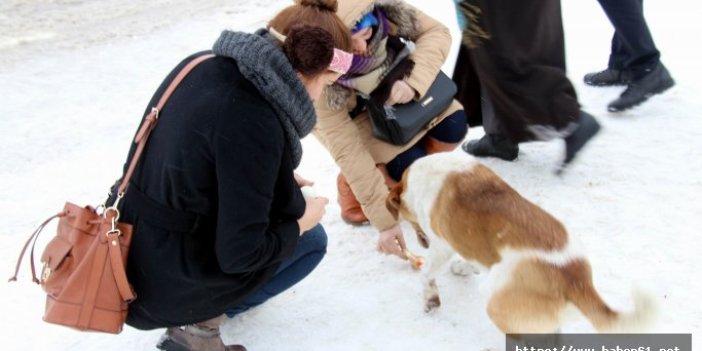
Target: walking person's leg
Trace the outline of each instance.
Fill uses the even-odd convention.
[[[628,64],[632,61],[633,51],[627,45],[627,35],[631,35],[629,30],[620,31],[619,28],[612,19],[613,16],[620,20],[619,15],[611,11],[632,13],[636,11],[629,8],[631,5],[640,7],[642,0],[634,0],[639,2],[634,3],[627,0],[613,4],[608,0],[598,0],[601,6],[613,25],[614,29],[611,42],[611,49],[609,58],[607,68],[598,72],[589,73],[584,76],[584,82],[589,85],[596,86],[602,86],[625,85],[632,80],[631,72],[627,71]]]
[[[667,70],[660,61],[660,53],[656,47],[643,14],[643,0],[598,0],[615,29],[615,40],[609,66],[618,65],[620,69],[614,74],[605,75],[609,70],[586,75],[585,82],[591,85],[603,85],[628,84],[627,88],[620,97],[608,105],[608,111],[615,112],[625,110],[646,101],[650,96],[663,92],[674,85],[674,81]],[[626,52],[625,57],[621,57],[613,51],[617,49]]]
[[[518,156],[519,150],[518,144],[514,144],[509,140],[499,119],[495,114],[495,110],[491,100],[486,91],[485,87],[481,83],[481,106],[483,127],[485,134],[481,139],[467,141],[462,145],[462,149],[466,152],[477,157],[496,157],[504,160],[511,161],[515,160]]]
[[[615,35],[616,47],[613,42],[613,49],[617,49],[610,58],[610,66],[632,71],[635,79],[640,77],[645,71],[653,68],[659,63],[660,53],[656,47],[649,29],[644,17],[642,0],[599,0],[599,1],[615,30]],[[627,53],[622,56],[622,52]]]
[[[614,69],[620,71],[625,67],[624,63],[627,61],[629,56],[626,50],[622,40],[619,33],[615,30],[614,34],[612,35],[611,48],[610,54],[608,62],[608,69]]]

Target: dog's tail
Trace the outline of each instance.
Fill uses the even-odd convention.
[[[592,324],[599,333],[631,333],[642,332],[650,328],[658,315],[658,304],[653,296],[638,288],[633,289],[632,297],[634,305],[633,311],[627,312],[620,312],[612,310],[603,300],[593,286],[589,264],[580,262],[577,275],[579,279],[572,280],[575,284],[570,284],[566,296],[585,316]],[[571,267],[566,274],[571,275],[575,273]]]

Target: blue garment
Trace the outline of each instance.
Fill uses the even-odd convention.
[[[407,168],[416,160],[427,155],[427,153],[421,141],[399,154],[392,160],[386,164],[386,167],[389,177],[396,181],[399,181],[405,169]]]
[[[369,13],[362,17],[356,24],[352,30],[352,34],[354,34],[364,29],[369,27],[376,26],[379,24],[378,20],[375,15],[374,16],[372,12],[369,12]]]
[[[248,297],[240,304],[233,308],[226,311],[226,315],[230,318],[253,307],[258,306],[272,297],[277,295],[291,287],[300,281],[313,271],[320,262],[326,253],[327,241],[327,235],[322,225],[319,224],[306,232],[299,238],[297,246],[293,255],[282,261],[278,269],[271,279],[260,289]]]
[[[461,0],[454,0],[454,4],[457,8],[456,9],[456,13],[458,26],[461,31],[465,30],[467,28],[468,22],[467,18],[465,16],[458,8],[460,5]]]
[[[428,131],[426,135],[444,143],[460,143],[465,137],[468,129],[467,118],[464,110],[458,110],[448,116],[438,124]]]
[[[458,110],[444,119],[427,133],[426,136],[433,138],[441,142],[448,143],[460,143],[466,135],[468,126],[467,119],[464,110]],[[408,149],[399,154],[392,160],[386,164],[386,168],[390,177],[396,181],[399,181],[404,171],[416,160],[427,155],[426,149],[424,147],[422,139],[419,142]]]

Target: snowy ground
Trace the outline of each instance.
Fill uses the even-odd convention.
[[[0,4],[0,202],[0,265],[9,278],[23,241],[44,218],[59,210],[66,199],[81,204],[97,204],[119,172],[129,143],[146,102],[167,72],[187,54],[209,47],[223,28],[251,30],[289,2],[285,0],[246,1],[125,0],[85,1],[73,0],[3,0]],[[635,281],[659,297],[664,311],[654,331],[698,334],[702,329],[699,244],[702,210],[698,197],[702,190],[702,122],[699,111],[702,55],[689,39],[702,30],[698,17],[702,6],[692,1],[646,2],[647,18],[664,61],[678,83],[674,89],[627,113],[606,114],[606,105],[622,88],[590,88],[580,83],[583,73],[602,68],[607,59],[611,27],[596,1],[565,0],[564,9],[569,69],[584,108],[596,115],[605,129],[562,179],[551,173],[563,153],[561,142],[524,144],[518,162],[484,161],[526,197],[557,216],[588,248],[597,287],[613,308],[630,309],[630,287]],[[419,276],[404,262],[375,252],[376,233],[369,227],[352,228],[339,220],[334,183],[337,167],[313,138],[307,138],[300,173],[317,181],[316,190],[332,199],[323,222],[330,236],[329,253],[318,269],[298,286],[258,308],[223,324],[225,341],[245,343],[251,350],[477,350],[489,346],[503,348],[503,338],[486,317],[484,298],[477,292],[482,276],[464,278],[445,273],[438,280],[444,304],[436,315],[423,314]],[[77,332],[41,322],[44,294],[29,281],[26,266],[18,284],[0,284],[2,350],[151,350],[162,331],[143,332],[128,328],[119,336]],[[454,21],[447,0],[438,7],[435,2],[413,0],[415,4],[448,21]],[[591,327],[582,319],[566,326],[564,332],[591,332]],[[422,254],[408,228],[404,229],[410,246]],[[469,131],[469,140],[482,136],[480,127]]]

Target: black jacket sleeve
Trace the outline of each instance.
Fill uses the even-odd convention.
[[[221,268],[226,273],[232,274],[256,271],[280,262],[284,258],[292,255],[297,244],[300,230],[296,219],[289,218],[285,220],[271,217],[276,182],[279,176],[293,177],[292,169],[281,172],[282,159],[285,155],[286,140],[280,123],[270,109],[261,107],[259,102],[238,100],[235,113],[231,116],[223,118],[218,126],[214,142],[217,181],[218,185],[218,215],[216,233],[216,255]]]

